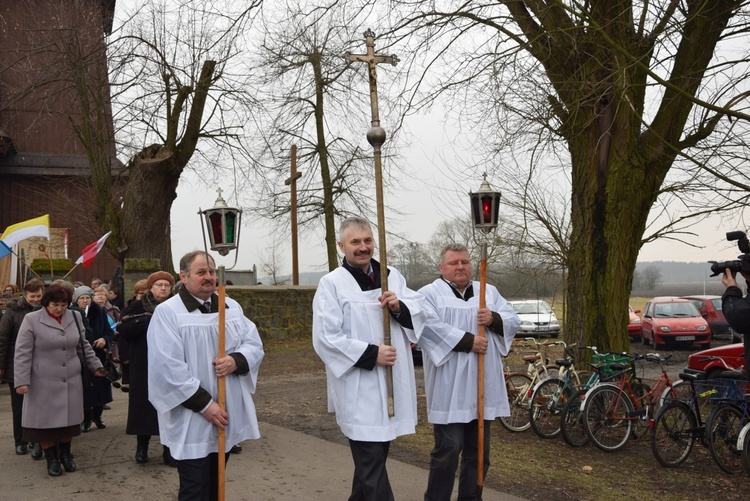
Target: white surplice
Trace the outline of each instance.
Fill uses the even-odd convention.
[[[428,417],[428,421],[434,424],[467,423],[477,418],[478,354],[471,352],[457,352],[452,350],[467,333],[478,334],[479,282],[472,282],[475,296],[466,301],[456,296],[450,286],[440,278],[418,290],[425,298],[431,310],[430,316],[420,339],[419,344],[423,351],[423,361]],[[484,399],[484,420],[493,420],[499,416],[509,416],[509,408],[503,373],[501,356],[507,355],[520,322],[519,317],[494,286],[487,285],[485,295],[487,308],[501,315],[503,323],[502,337],[485,328],[485,334],[488,340],[488,350],[485,356]]]
[[[417,343],[426,318],[422,296],[406,287],[405,279],[396,269],[389,268],[388,287],[409,309],[414,329],[406,329],[390,318],[391,344],[398,353],[393,367],[394,417],[388,418],[385,366],[377,366],[372,370],[362,369],[354,366],[369,345],[379,345],[384,341],[383,312],[377,299],[381,294],[381,289],[362,291],[356,280],[346,268],[340,267],[320,279],[313,303],[313,343],[315,350],[326,366],[328,389],[328,411],[336,413],[336,419],[344,435],[352,440],[375,442],[390,441],[401,435],[414,433],[417,420],[416,388],[410,342]]]
[[[204,314],[198,309],[189,313],[178,294],[157,306],[148,328],[148,377],[149,399],[157,411],[161,442],[170,448],[171,455],[177,460],[201,458],[218,451],[218,428],[210,423],[200,414],[181,405],[201,387],[211,394],[214,400],[218,401],[218,382],[212,362],[218,354],[218,313]],[[229,423],[226,429],[226,452],[241,441],[260,438],[255,408],[252,395],[255,391],[259,367],[264,354],[262,343],[256,326],[244,316],[241,306],[230,298],[226,298],[225,349],[227,354],[241,353],[247,361],[250,371],[243,375],[230,375],[226,377],[226,408]]]

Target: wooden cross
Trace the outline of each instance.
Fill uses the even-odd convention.
[[[293,285],[299,285],[298,253],[297,230],[297,213],[296,182],[303,174],[296,171],[296,155],[297,149],[296,145],[292,145],[291,150],[291,176],[285,180],[285,185],[291,185],[291,220],[292,242],[292,263]]]

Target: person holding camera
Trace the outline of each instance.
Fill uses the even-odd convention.
[[[736,280],[736,272],[727,267],[722,277],[722,284],[727,288],[722,296],[722,310],[731,328],[738,333],[743,333],[743,342],[745,349],[745,371],[748,375],[748,363],[750,360],[750,335],[745,335],[745,333],[750,333],[750,296],[744,296]],[[750,273],[740,271],[740,273],[745,279],[747,283],[750,283]]]

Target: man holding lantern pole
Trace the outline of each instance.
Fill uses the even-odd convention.
[[[414,433],[417,422],[416,387],[410,342],[417,342],[426,318],[424,297],[407,288],[404,277],[394,268],[387,268],[388,291],[381,291],[381,266],[372,258],[375,244],[369,221],[354,216],[343,221],[340,227],[338,246],[345,255],[343,265],[321,278],[313,303],[313,347],[326,366],[328,386],[328,410],[336,413],[337,422],[349,442],[355,467],[350,501],[386,501],[394,499],[385,466],[390,442],[398,436]],[[388,415],[387,367],[392,367],[392,385],[395,416]],[[388,308],[391,344],[384,343],[383,308]]]
[[[478,500],[477,476],[478,452],[478,419],[477,402],[478,356],[483,354],[485,363],[484,436],[484,476],[489,466],[490,423],[497,417],[510,415],[504,379],[501,357],[507,355],[520,322],[518,315],[493,286],[487,285],[485,294],[486,308],[479,308],[480,283],[472,280],[472,268],[467,248],[460,244],[449,244],[442,249],[439,266],[441,277],[419,290],[425,297],[431,313],[419,342],[422,349],[428,418],[434,429],[435,445],[431,453],[430,473],[424,501],[450,500],[460,456],[461,460],[458,495],[459,500]],[[478,335],[480,325],[485,326],[486,338]]]
[[[241,306],[229,297],[225,301],[226,357],[217,357],[218,326],[217,321],[218,304],[216,267],[213,259],[203,251],[195,251],[185,255],[180,261],[180,276],[183,286],[176,295],[157,306],[150,322],[147,335],[149,399],[158,412],[160,437],[176,461],[180,482],[178,501],[217,499],[219,453],[217,449],[219,427],[226,431],[226,450],[221,452],[221,460],[227,461],[231,447],[245,440],[259,438],[260,434],[252,395],[255,391],[260,363],[264,355],[262,343],[256,326],[244,316]],[[218,380],[221,376],[226,379],[226,411],[218,404]]]

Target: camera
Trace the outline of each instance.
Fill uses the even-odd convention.
[[[711,277],[720,275],[724,273],[725,269],[729,268],[733,273],[740,272],[750,273],[750,243],[744,232],[740,231],[733,231],[726,234],[727,241],[737,241],[739,249],[742,253],[737,260],[721,262],[714,261],[710,261],[712,274]]]

